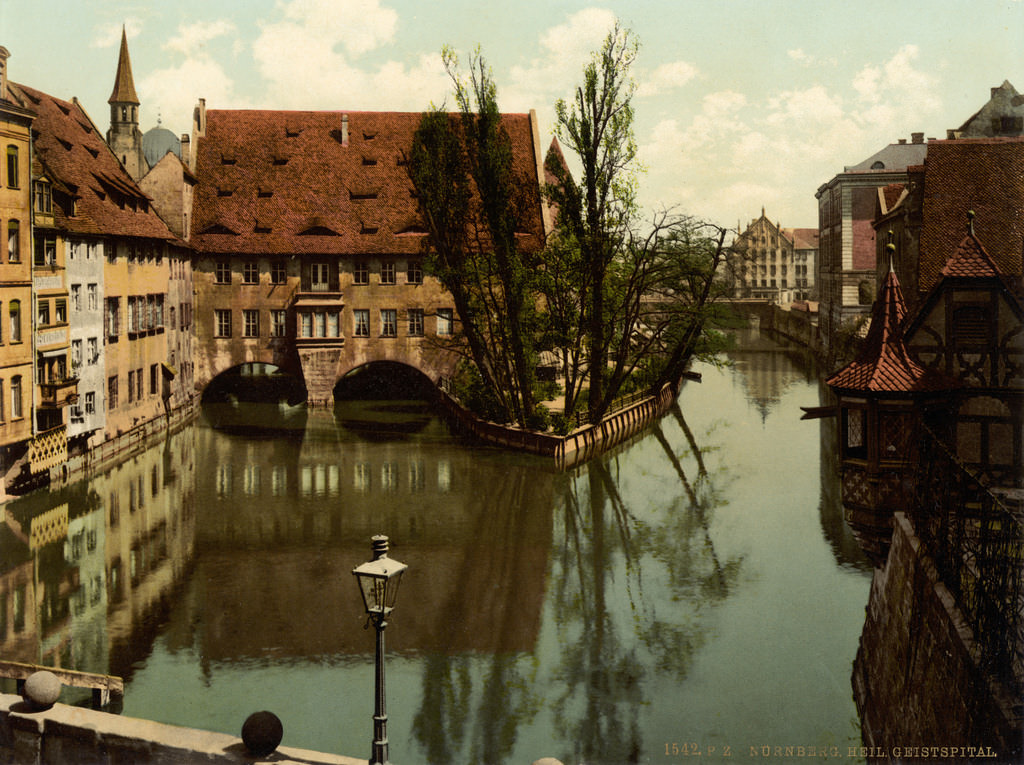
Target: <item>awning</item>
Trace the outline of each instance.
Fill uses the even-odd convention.
[[[161,363],[162,368],[163,376],[169,379],[174,379],[177,375],[177,370],[172,366],[166,363]]]

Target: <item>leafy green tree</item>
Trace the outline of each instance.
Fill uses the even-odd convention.
[[[583,384],[588,385],[587,410],[592,423],[602,418],[621,391],[640,384],[652,387],[678,382],[694,354],[701,352],[720,313],[712,307],[721,290],[717,274],[726,261],[725,229],[664,209],[642,223],[635,198],[639,168],[632,125],[634,85],[628,73],[639,47],[632,33],[616,24],[586,68],[572,104],[557,103],[557,134],[573,152],[581,165],[580,182],[576,182],[556,145],[548,154],[545,167],[555,181],[547,186],[548,197],[557,211],[557,233],[549,240],[543,284],[552,342],[561,342],[568,412]]]
[[[488,396],[507,419],[525,425],[533,420],[535,409],[535,340],[538,330],[534,280],[539,254],[519,245],[516,232],[530,230],[540,203],[538,184],[515,170],[512,145],[497,104],[497,87],[479,50],[471,58],[468,82],[459,74],[457,57],[451,49],[443,50],[444,65],[453,82],[459,114],[456,118],[436,108],[425,114],[414,137],[408,166],[430,242],[427,266],[453,295],[471,359]]]
[[[549,190],[562,224],[578,245],[584,268],[578,282],[578,295],[584,310],[583,321],[586,330],[589,395],[588,410],[591,420],[600,419],[608,405],[606,374],[611,338],[607,310],[606,273],[621,249],[637,213],[636,195],[637,151],[633,130],[632,98],[636,88],[628,71],[636,57],[639,45],[633,34],[616,24],[584,71],[583,82],[577,89],[571,104],[561,99],[556,103],[557,135],[578,157],[582,166],[580,184],[575,182],[563,164],[549,161],[548,168],[557,181]]]

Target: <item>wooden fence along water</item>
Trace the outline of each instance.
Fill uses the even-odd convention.
[[[667,384],[656,393],[638,397],[634,395],[627,398],[624,405],[608,414],[598,423],[584,425],[563,436],[531,431],[518,427],[483,421],[467,410],[442,386],[438,387],[439,401],[459,429],[472,435],[489,444],[551,458],[559,469],[568,469],[584,462],[600,453],[626,441],[667,412],[678,394],[678,386]]]

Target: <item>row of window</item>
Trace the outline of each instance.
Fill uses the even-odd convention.
[[[341,311],[330,309],[297,312],[297,338],[332,338],[341,337]],[[214,309],[214,338],[229,338],[233,336],[233,313],[231,309]],[[242,309],[242,338],[252,338],[261,337],[261,312],[257,309]],[[398,333],[398,310],[392,308],[380,309],[379,337],[396,337]],[[425,311],[421,308],[408,308],[405,313],[407,336],[420,337],[424,335],[424,323]],[[369,309],[353,309],[352,333],[353,337],[371,337],[371,317]],[[287,314],[285,310],[275,309],[269,311],[271,337],[284,337],[287,333]],[[452,308],[443,308],[436,311],[436,334],[446,336],[452,334],[454,319]]]
[[[159,331],[165,327],[164,300],[165,296],[161,292],[156,294],[127,296],[127,331],[132,334]],[[108,338],[117,338],[121,332],[121,297],[110,297],[105,299],[105,321]],[[192,324],[192,306],[188,303],[180,303],[178,315],[173,305],[169,309],[170,329],[176,329],[179,315],[181,328],[186,331]]]
[[[309,281],[311,291],[326,290],[332,281],[330,263],[311,263],[309,267]],[[260,279],[260,267],[257,261],[250,260],[242,262],[241,273],[241,284],[258,284]],[[215,262],[214,275],[216,284],[227,285],[232,283],[233,273],[231,262],[227,260]],[[380,284],[397,285],[397,264],[393,261],[383,261],[380,266]],[[366,285],[370,283],[370,268],[368,262],[360,261],[353,265],[353,284]],[[409,261],[405,272],[407,284],[422,284],[424,279],[420,261]],[[271,284],[285,284],[287,277],[287,265],[283,262],[271,262],[269,272]]]
[[[144,400],[145,394],[145,383],[146,377],[144,368],[139,368],[135,370],[129,370],[127,378],[127,400],[129,404]],[[118,408],[119,403],[120,383],[118,374],[108,377],[107,384],[107,411]],[[151,364],[148,371],[149,389],[148,395],[151,397],[160,394],[160,364]]]

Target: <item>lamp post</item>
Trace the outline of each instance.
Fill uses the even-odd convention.
[[[378,535],[372,538],[373,560],[358,565],[353,571],[359,584],[365,609],[376,630],[376,655],[374,733],[370,765],[388,765],[387,717],[385,699],[384,644],[384,630],[387,625],[387,618],[393,609],[400,580],[408,566],[388,557],[388,536]]]

